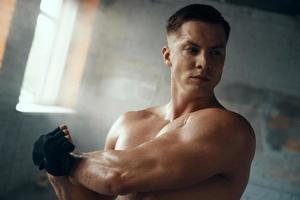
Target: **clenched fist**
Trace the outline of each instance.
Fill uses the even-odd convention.
[[[68,175],[72,167],[73,163],[73,157],[69,153],[73,151],[76,147],[71,143],[71,139],[66,126],[60,126],[49,133],[44,135],[41,135],[34,143],[32,156],[34,164],[39,167],[40,170],[45,169],[50,174],[54,176],[64,176]]]

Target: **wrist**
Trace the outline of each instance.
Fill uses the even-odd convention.
[[[78,171],[81,167],[81,166],[85,160],[86,158],[84,153],[76,152],[71,152],[73,153],[70,153],[71,158],[72,156],[72,166],[71,168],[68,176],[70,180],[74,181],[74,182],[78,183],[77,178],[76,180],[76,175],[78,172]]]
[[[53,185],[63,185],[68,182],[68,181],[67,177],[63,176],[54,176],[48,173],[47,174],[49,182]]]
[[[56,160],[45,159],[44,162],[44,166],[47,172],[52,175],[55,176],[62,176],[60,177],[68,176],[73,166],[74,161],[73,157],[69,154],[63,154],[65,155],[61,155],[61,157]]]

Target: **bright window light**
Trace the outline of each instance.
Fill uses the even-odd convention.
[[[50,16],[54,18],[58,18],[60,14],[61,9],[63,5],[63,1],[61,0],[42,0],[40,6],[40,10]]]
[[[38,18],[32,45],[27,62],[26,68],[18,104],[15,108],[21,112],[59,112],[57,113],[64,112],[69,113],[72,111],[68,108],[59,107],[57,100],[63,75],[66,60],[68,53],[77,12],[77,0],[41,0],[41,9],[42,11]]]
[[[46,106],[37,104],[33,104],[19,103],[16,108],[17,110],[22,112],[37,113],[74,113],[76,112],[72,109],[58,106]]]

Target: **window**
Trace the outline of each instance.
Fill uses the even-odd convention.
[[[58,101],[58,97],[63,78],[65,65],[67,58],[70,45],[78,8],[78,4],[76,0],[42,0],[40,6],[40,13],[38,17],[33,40],[31,49],[28,58],[19,100],[16,109],[21,112],[31,112],[64,113],[73,113],[74,111],[71,106],[61,106]]]

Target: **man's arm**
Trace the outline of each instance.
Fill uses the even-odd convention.
[[[59,200],[82,200],[86,199],[91,200],[110,200],[115,199],[115,196],[109,196],[100,194],[90,190],[74,181],[72,178],[63,176],[57,177],[48,174],[48,179],[52,186]],[[106,140],[105,149],[106,150],[108,150],[113,149],[116,141],[115,135],[113,131],[115,130],[118,125],[119,120],[112,126],[114,127],[110,130]],[[65,136],[72,144],[72,139],[70,134],[66,126],[63,125],[59,127],[63,130],[64,134],[65,132]]]
[[[48,179],[54,189],[55,192],[59,200],[111,200],[115,198],[111,196],[102,195],[92,191],[80,185],[74,184],[66,177],[61,177],[63,176],[56,177],[49,174],[48,175]]]
[[[239,116],[233,114],[226,111],[217,111],[213,110],[204,114],[196,113],[189,118],[184,126],[164,134],[163,135],[130,150],[120,151],[102,151],[84,154],[76,156],[76,163],[71,175],[76,181],[95,192],[109,195],[114,194],[114,195],[125,194],[135,192],[142,192],[185,188],[194,185],[215,175],[224,173],[234,168],[238,168],[242,165],[249,167],[254,154],[255,142],[255,138],[251,126]]]

